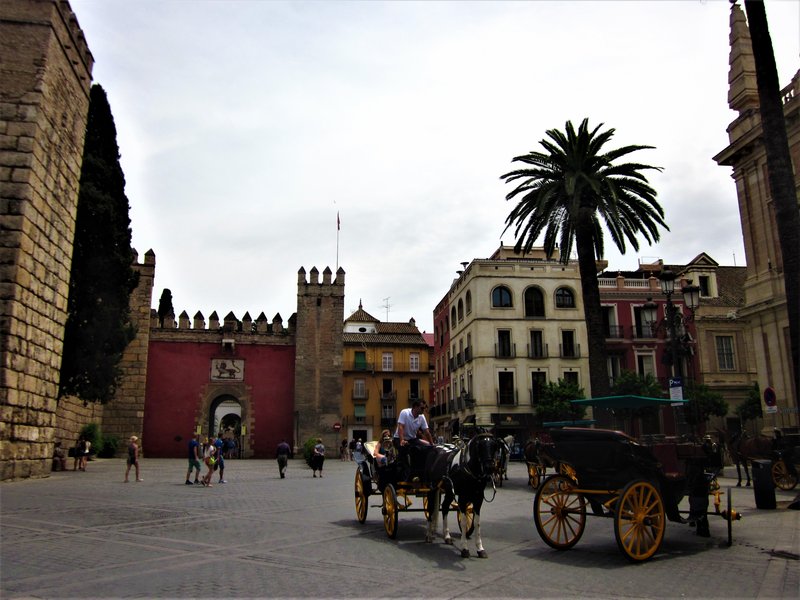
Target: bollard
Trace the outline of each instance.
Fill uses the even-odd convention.
[[[753,475],[753,485],[756,507],[759,509],[774,509],[777,507],[775,491],[775,486],[772,478],[771,467],[771,461],[767,460],[754,460],[751,462]]]

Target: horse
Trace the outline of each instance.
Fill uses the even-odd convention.
[[[748,469],[748,462],[752,462],[753,459],[769,459],[773,458],[774,452],[774,440],[761,434],[751,437],[744,432],[737,432],[729,436],[726,431],[717,430],[723,435],[729,455],[736,466],[738,479],[737,487],[741,487],[741,474],[740,465],[743,465],[747,480],[746,485],[748,488],[751,484],[751,480],[750,473]]]
[[[548,467],[552,468],[558,471],[559,466],[557,461],[551,457],[547,450],[547,445],[538,438],[535,439],[528,441],[524,447],[523,452],[527,467],[528,473],[528,483],[532,488],[537,488]]]
[[[514,438],[512,434],[503,438],[497,438],[498,444],[498,449],[494,460],[493,477],[494,482],[497,487],[502,487],[502,483],[503,479],[508,480],[508,473],[507,473],[510,455],[510,448],[514,442]]]
[[[493,482],[493,472],[496,454],[500,445],[498,440],[491,433],[480,433],[468,441],[464,447],[446,446],[436,446],[429,452],[423,472],[425,479],[430,485],[427,501],[431,511],[425,542],[433,543],[438,521],[438,517],[440,510],[442,515],[442,536],[445,543],[449,545],[453,544],[448,525],[448,516],[453,500],[456,500],[458,512],[463,515],[461,533],[461,556],[467,559],[470,555],[467,540],[469,529],[467,518],[468,505],[472,505],[473,522],[477,554],[478,558],[488,558],[488,554],[482,544],[480,521],[481,508],[485,498],[485,492],[487,485],[491,484],[492,490],[496,492]]]

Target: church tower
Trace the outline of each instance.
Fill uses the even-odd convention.
[[[781,427],[798,426],[796,397],[798,390],[793,390],[788,316],[783,269],[783,259],[778,237],[774,206],[770,192],[753,52],[745,14],[738,4],[731,6],[728,105],[739,114],[728,127],[729,146],[713,158],[719,165],[732,167],[737,193],[747,266],[745,286],[745,305],[737,317],[747,320],[747,326],[755,351],[758,382],[762,393],[769,388],[773,388],[777,403],[777,410],[764,416],[775,419],[769,424]],[[782,91],[783,106],[790,149],[795,170],[795,184],[800,187],[800,70]]]
[[[342,398],[343,322],[344,312],[345,271],[340,267],[333,282],[331,269],[326,266],[320,283],[317,267],[312,267],[307,280],[305,271],[302,267],[298,272],[298,282],[296,330],[295,387],[295,444],[299,449],[311,437],[321,437],[326,447],[332,449],[339,448],[339,434],[333,427],[339,420]]]

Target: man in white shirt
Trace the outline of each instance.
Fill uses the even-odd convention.
[[[424,415],[425,405],[419,400],[414,400],[411,407],[402,410],[399,415],[393,441],[398,450],[398,457],[401,464],[405,466],[405,472],[401,478],[408,480],[412,478],[417,479],[421,477],[427,455],[427,451],[433,447],[433,439]]]

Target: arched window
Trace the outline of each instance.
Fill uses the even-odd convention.
[[[545,315],[544,295],[539,287],[530,287],[525,291],[524,298],[525,317],[544,317]]]
[[[557,308],[575,308],[575,300],[573,292],[569,288],[561,287],[556,290],[555,295],[555,302]]]
[[[471,291],[467,291],[466,294],[466,313],[467,315],[471,314],[472,310],[472,300]]]
[[[463,319],[464,317],[464,304],[462,299],[459,299],[457,304],[458,320],[460,323]]]
[[[512,301],[512,296],[510,290],[504,286],[499,286],[492,291],[492,307],[497,308],[509,308],[513,306]]]
[[[451,327],[454,328],[457,323],[456,311],[456,307],[454,305],[451,309]]]

